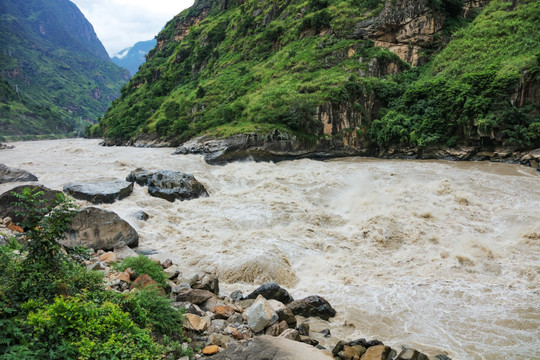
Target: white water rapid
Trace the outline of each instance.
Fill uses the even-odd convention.
[[[294,299],[317,294],[327,299],[339,314],[329,322],[310,320],[313,334],[327,326],[334,336],[323,345],[333,346],[337,340],[378,339],[397,349],[403,344],[429,354],[447,353],[452,359],[540,359],[540,175],[524,166],[483,162],[414,161],[349,158],[321,162],[304,160],[270,163],[238,162],[222,166],[208,166],[199,155],[171,155],[171,148],[100,147],[97,140],[63,140],[14,143],[14,150],[0,150],[0,163],[30,171],[47,187],[60,190],[67,182],[124,179],[134,168],[178,170],[193,174],[208,190],[210,197],[174,203],[151,197],[137,184],[132,195],[113,204],[99,206],[116,212],[135,227],[141,237],[140,248],[157,250],[159,259],[170,258],[180,265],[217,273],[224,296],[237,288],[247,292],[272,279],[289,290]],[[151,215],[148,221],[137,220],[133,214],[140,209]],[[0,184],[1,193],[19,184]]]

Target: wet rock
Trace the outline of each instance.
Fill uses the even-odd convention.
[[[196,315],[195,314],[187,313],[185,316],[184,324],[184,328],[195,331],[200,332],[205,331],[211,325],[211,321],[209,317]]]
[[[268,301],[270,305],[278,315],[278,321],[280,321],[285,320],[290,328],[295,328],[297,324],[297,319],[289,308],[278,300],[270,299]]]
[[[247,296],[246,295],[245,299],[256,299],[261,294],[266,300],[274,299],[286,304],[291,303],[294,299],[290,295],[287,290],[281,288],[278,284],[274,282],[270,282],[262,285]]]
[[[93,207],[89,207],[81,210],[74,216],[70,225],[69,229],[65,234],[67,237],[59,242],[63,245],[72,248],[79,246],[95,249],[111,249],[125,245],[130,247],[134,247],[138,246],[138,235],[134,228],[125,221],[119,217],[116,213]]]
[[[117,200],[120,200],[130,195],[133,190],[133,183],[121,180],[113,180],[109,181],[104,181],[81,183],[71,183],[64,185],[63,191],[77,199],[89,201],[94,204],[109,203],[113,203]]]
[[[174,265],[173,264],[173,263],[171,259],[166,259],[161,265],[163,269],[166,269]]]
[[[347,342],[343,341],[339,341],[333,349],[332,352],[333,356],[339,359],[341,359],[340,354],[344,351],[346,347],[353,347],[358,348],[358,346],[362,347],[362,348],[366,349],[370,347],[379,345],[383,345],[383,343],[377,340],[366,341],[364,338],[360,338],[362,339],[359,339]]]
[[[53,200],[56,199],[57,195],[60,191],[53,190],[41,185],[23,185],[12,188],[11,190],[5,192],[0,195],[0,218],[10,217],[15,224],[21,225],[24,227],[24,222],[26,218],[20,213],[24,210],[20,207],[15,205],[14,203],[20,200],[12,194],[12,191],[20,195],[25,188],[35,189],[34,193],[38,191],[44,192],[43,194],[35,199],[39,200],[36,205],[41,208],[51,205]],[[43,203],[39,202],[44,199]]]
[[[297,330],[298,330],[300,335],[309,336],[310,328],[309,324],[307,322],[303,322],[298,325]]]
[[[278,336],[283,333],[283,332],[289,328],[287,322],[283,320],[283,321],[276,322],[276,323],[268,327],[265,331],[266,335],[274,336]]]
[[[192,286],[194,289],[198,289],[207,290],[217,295],[219,294],[219,283],[218,279],[215,275],[207,273],[203,274],[205,275],[200,276],[198,280],[194,283],[193,282]]]
[[[404,348],[394,360],[428,360],[428,358],[425,354],[421,353],[414,349],[408,348]]]
[[[369,347],[361,357],[360,360],[389,360],[389,355],[391,351],[391,348],[387,346],[381,345],[374,345],[376,346]]]
[[[149,215],[145,212],[141,210],[140,210],[136,212],[132,215],[137,219],[143,221],[147,221],[149,219]]]
[[[257,333],[263,330],[274,323],[278,320],[278,316],[267,301],[263,296],[259,295],[253,304],[248,310],[247,316],[247,320],[248,324],[253,331]]]
[[[336,312],[328,302],[323,298],[317,295],[309,296],[301,300],[294,301],[286,306],[291,310],[293,314],[302,316],[307,317],[319,317],[324,320],[329,320],[329,318],[335,316]]]
[[[188,288],[178,294],[175,301],[182,302],[188,302],[194,304],[199,305],[205,302],[209,299],[216,296],[216,295],[206,290],[194,289]]]
[[[38,181],[38,178],[34,175],[25,170],[20,169],[16,168],[11,168],[3,164],[0,164],[0,184],[4,183],[13,182],[25,182]]]
[[[129,174],[125,181],[136,182],[142,186],[148,186],[148,193],[152,196],[162,198],[173,203],[176,199],[185,200],[209,196],[203,185],[200,183],[190,174],[166,170],[162,170],[154,172],[150,172],[142,169],[136,169]]]
[[[279,335],[279,337],[288,339],[296,341],[300,341],[301,340],[300,335],[297,330],[293,329],[287,329]]]
[[[203,355],[207,355],[208,356],[216,354],[219,352],[219,346],[215,345],[210,345],[206,347],[202,350]]]
[[[300,335],[300,342],[305,343],[312,346],[317,347],[315,346],[319,345],[319,341],[316,340],[308,336],[304,335]]]
[[[323,337],[327,338],[331,336],[331,333],[329,329],[324,329],[319,332],[319,333],[323,335]]]

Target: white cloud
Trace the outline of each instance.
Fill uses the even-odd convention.
[[[153,39],[167,22],[184,9],[192,5],[194,0],[76,0],[72,0],[94,27],[97,35],[110,55],[114,54],[127,47],[131,46],[137,42]]]

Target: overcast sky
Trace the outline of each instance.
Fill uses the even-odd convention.
[[[70,0],[75,3],[92,25],[97,35],[111,56],[123,49],[131,46],[138,42],[153,39],[168,21],[184,9],[192,5],[194,0]]]

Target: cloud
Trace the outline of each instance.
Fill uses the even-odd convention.
[[[131,46],[137,42],[153,39],[167,22],[184,9],[192,5],[194,0],[78,0],[72,0],[94,27],[97,35],[110,55],[114,54],[127,47]]]

